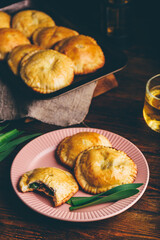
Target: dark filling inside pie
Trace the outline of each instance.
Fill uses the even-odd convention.
[[[29,188],[36,190],[45,192],[47,195],[54,196],[54,190],[51,188],[50,188],[43,183],[35,182],[29,184]]]

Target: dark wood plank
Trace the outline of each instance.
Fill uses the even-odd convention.
[[[107,92],[112,89],[118,86],[118,83],[114,75],[115,74],[111,74],[109,75],[108,75],[105,77],[101,79],[97,82],[97,85],[94,91],[93,96],[94,97],[96,97],[102,94]]]

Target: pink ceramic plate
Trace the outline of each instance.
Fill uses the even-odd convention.
[[[29,143],[18,153],[13,162],[11,169],[11,180],[14,190],[18,196],[24,203],[35,211],[46,216],[57,219],[61,220],[77,222],[81,222],[94,221],[100,220],[112,217],[123,212],[137,202],[143,194],[147,186],[149,178],[149,170],[147,162],[144,156],[138,148],[132,143],[126,139],[118,135],[104,130],[88,128],[66,128],[68,129],[57,130],[43,135],[33,140]],[[27,171],[40,167],[56,167],[67,170],[60,162],[58,162],[55,154],[57,146],[62,139],[66,137],[82,131],[95,132],[102,134],[108,138],[112,144],[112,146],[127,153],[134,161],[137,165],[138,169],[138,173],[135,182],[138,183],[145,183],[139,188],[140,192],[138,194],[133,196],[126,199],[111,203],[102,204],[74,211],[69,211],[69,204],[63,204],[62,206],[55,208],[51,199],[37,193],[30,192],[26,193],[22,193],[18,190],[17,186],[20,176]],[[89,195],[79,190],[75,196],[87,196]]]

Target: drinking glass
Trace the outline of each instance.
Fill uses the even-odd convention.
[[[143,116],[145,121],[150,128],[155,131],[160,133],[160,74],[154,76],[150,79],[148,81],[146,85],[145,99],[144,103],[143,112]]]

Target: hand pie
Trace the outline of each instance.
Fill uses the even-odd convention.
[[[98,145],[111,146],[111,144],[107,138],[106,137],[95,132],[80,132],[70,137],[66,137],[59,145],[57,149],[57,154],[61,162],[70,167],[73,168],[75,164],[76,159],[79,153],[92,146]]]
[[[74,63],[75,69],[75,74],[86,74],[94,72],[105,65],[105,58],[102,50],[95,40],[92,38],[88,36],[82,35],[77,35],[79,36],[75,36],[68,38],[66,38],[58,42],[53,48],[53,49],[62,53],[66,55],[71,58]]]
[[[15,75],[18,75],[19,71],[20,63],[23,57],[30,53],[31,52],[35,51],[42,50],[42,48],[36,45],[26,44],[28,45],[21,45],[16,47],[9,53],[8,58],[8,64],[10,68]]]
[[[32,36],[33,43],[47,49],[50,48],[52,48],[54,44],[63,39],[66,38],[76,35],[79,33],[71,29],[65,27],[59,26],[53,26],[55,27],[51,27],[39,28],[35,30]]]
[[[0,28],[10,28],[10,26],[11,16],[8,14],[4,12],[0,11]]]
[[[27,192],[36,190],[37,191],[41,191],[52,198],[55,206],[59,206],[66,202],[69,199],[79,190],[78,185],[73,176],[68,172],[57,168],[51,167],[47,167],[43,168],[38,168],[23,174],[19,182],[19,186],[21,191],[23,192]]]
[[[74,69],[73,62],[66,56],[65,55],[58,52],[50,49],[51,50],[42,50],[32,54],[32,52],[24,57],[21,62],[20,71],[20,73],[21,77],[26,84],[35,91],[39,92],[44,94],[53,92],[66,86],[70,85],[74,78]]]
[[[131,183],[135,180],[137,173],[137,169],[136,165],[132,159],[124,152],[110,147],[98,146],[94,146],[80,153],[77,159],[74,171],[75,172],[75,176],[82,189],[87,192],[93,194],[97,194],[108,190],[119,185]]]
[[[28,44],[30,44],[30,41],[19,31],[15,29],[7,28],[0,28],[0,60],[5,59],[6,55],[10,52],[11,52],[13,48],[19,45]]]
[[[20,31],[27,37],[30,38],[32,34],[37,28],[42,27],[50,27],[55,26],[55,22],[54,21],[50,16],[43,12],[35,10],[23,10],[25,11],[21,11],[14,15],[14,16],[12,20],[12,28],[18,29]]]

